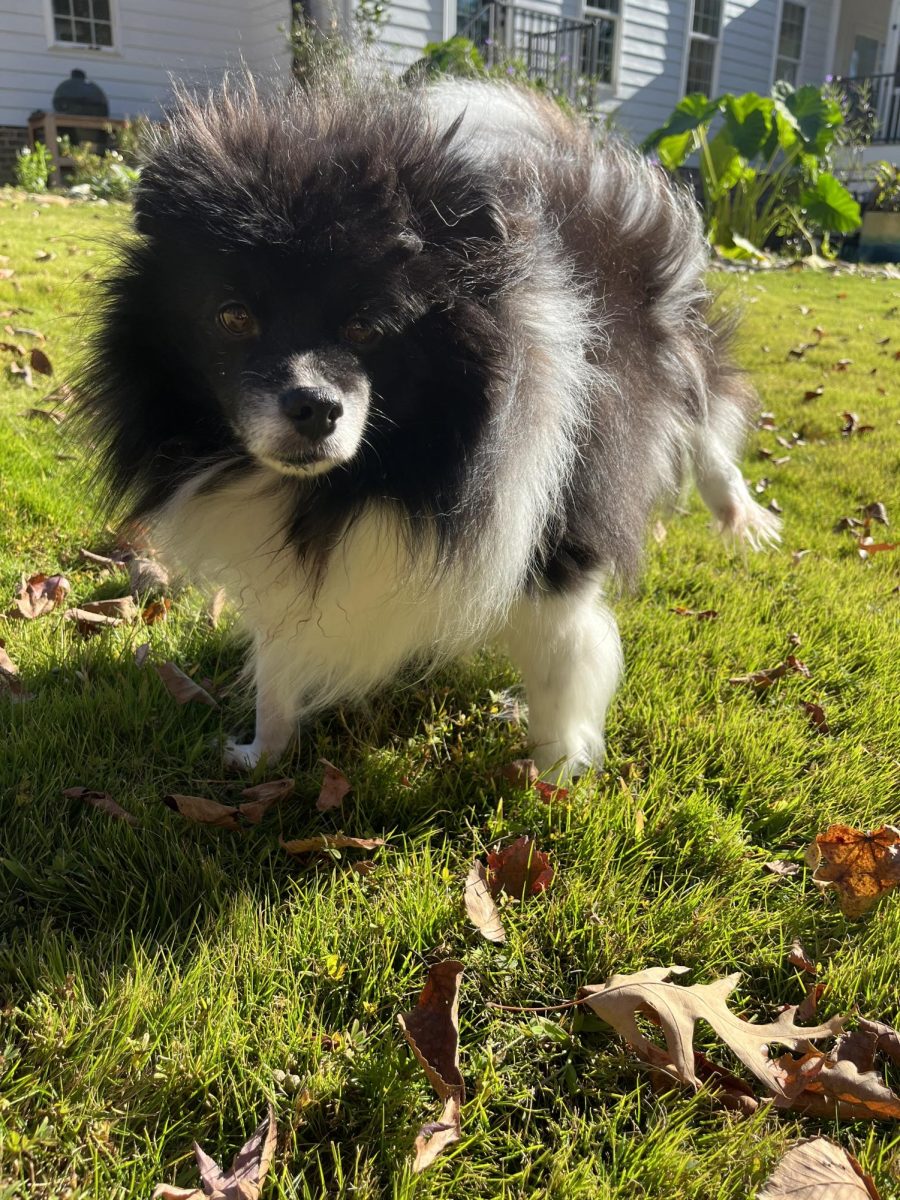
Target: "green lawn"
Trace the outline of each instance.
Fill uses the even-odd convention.
[[[690,983],[742,972],[734,1007],[756,1021],[801,998],[804,984],[785,956],[798,935],[822,965],[821,1018],[840,1012],[899,1018],[900,888],[866,919],[849,923],[806,873],[780,880],[761,868],[774,857],[802,863],[803,847],[832,821],[872,827],[900,816],[900,550],[864,562],[835,521],[877,500],[900,522],[900,282],[786,272],[713,279],[744,312],[739,352],[783,438],[800,431],[804,443],[785,450],[767,430],[752,436],[744,472],[784,509],[784,546],[767,554],[732,554],[712,533],[696,496],[667,521],[665,541],[651,541],[639,591],[618,601],[628,672],[611,714],[608,769],[553,805],[492,778],[497,767],[522,754],[522,730],[493,718],[512,672],[488,658],[378,701],[368,713],[334,713],[311,730],[285,770],[297,778],[296,795],[247,834],[190,827],[160,802],[171,791],[233,799],[212,739],[248,724],[246,704],[230,695],[219,710],[174,704],[152,670],[134,665],[133,649],[149,637],[154,662],[167,658],[227,689],[241,656],[224,622],[211,632],[200,596],[177,595],[168,624],[123,628],[86,641],[55,614],[32,622],[0,620],[0,634],[35,698],[0,708],[0,1199],[146,1197],[158,1181],[195,1184],[191,1140],[228,1162],[273,1098],[282,1135],[265,1196],[595,1200],[641,1197],[741,1200],[753,1196],[787,1145],[818,1130],[839,1139],[874,1176],[885,1200],[900,1198],[900,1132],[891,1125],[819,1122],[761,1111],[744,1121],[684,1092],[661,1094],[611,1029],[574,1011],[535,1017],[491,1009],[487,1003],[547,1005],[611,974],[676,962],[691,967]],[[77,600],[124,593],[127,584],[79,563],[78,548],[102,549],[110,539],[87,491],[92,461],[60,427],[23,416],[56,383],[37,376],[33,392],[8,374],[9,353],[0,354],[0,612],[12,601],[21,573],[65,571]],[[0,311],[26,307],[0,324],[40,330],[59,378],[78,352],[91,285],[126,214],[118,207],[43,207],[0,192],[0,270]],[[463,1140],[416,1180],[405,1167],[416,1129],[441,1107],[403,1041],[395,1016],[414,1002],[431,962],[450,955],[465,961],[460,1008],[461,1062],[468,1089]],[[483,942],[462,914],[462,883],[472,859],[497,839],[529,830],[552,855],[557,874],[547,893],[506,909],[507,946]],[[350,870],[346,857],[305,867],[282,853],[277,838],[337,830],[389,839],[369,876]],[[789,675],[760,697],[727,679],[783,660],[794,632],[811,678]],[[321,755],[340,765],[354,783],[339,819],[315,813]],[[142,822],[137,831],[60,794],[74,784],[109,791]],[[835,736],[817,735],[798,701],[823,703]],[[719,620],[700,622],[671,614],[672,605],[719,609]],[[865,436],[841,437],[844,409],[876,428]],[[703,1026],[698,1042],[726,1064],[729,1056]],[[786,355],[798,342],[818,343],[797,360]],[[763,461],[761,447],[790,462]],[[0,336],[36,345],[27,333]]]

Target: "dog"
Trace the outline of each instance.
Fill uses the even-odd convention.
[[[510,84],[458,81],[422,86],[328,79],[286,94],[264,95],[248,80],[202,99],[183,94],[141,174],[135,201],[135,236],[126,241],[106,286],[79,391],[101,458],[110,501],[152,528],[160,552],[231,595],[252,643],[249,668],[257,694],[253,740],[227,743],[226,762],[249,770],[286,752],[298,726],[329,706],[358,701],[408,670],[422,671],[487,644],[501,648],[520,671],[527,695],[530,740],[539,770],[562,780],[603,762],[605,714],[622,672],[621,641],[606,596],[635,578],[653,506],[676,495],[688,468],[721,528],[758,545],[778,539],[778,519],[754,502],[736,464],[754,394],[729,357],[727,332],[713,319],[704,276],[709,256],[694,203],[654,165],[611,137],[602,141],[550,100]]]

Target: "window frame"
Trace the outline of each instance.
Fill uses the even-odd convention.
[[[618,94],[621,55],[622,49],[623,10],[627,0],[618,0],[618,12],[613,12],[600,0],[593,3],[588,0],[582,0],[581,11],[582,22],[595,17],[610,21],[613,25],[613,46],[610,77],[609,83],[599,82],[595,85],[601,89],[608,100]]]
[[[778,64],[780,60],[795,62],[798,76],[806,48],[809,25],[809,6],[807,0],[780,0],[773,49],[772,85],[779,81]],[[779,51],[784,13],[784,8],[786,1],[804,10],[804,16],[799,58],[794,60],[780,54]],[[797,81],[789,81],[794,87],[798,86]]]
[[[44,0],[45,29],[48,49],[55,52],[87,54],[121,55],[119,5],[117,0],[109,0],[111,36],[111,44],[107,46],[91,43],[62,41],[56,37],[55,26],[55,17],[53,0]]]
[[[708,98],[715,96],[719,79],[722,45],[725,23],[726,0],[721,0],[718,31],[716,36],[694,32],[693,27],[696,5],[696,0],[690,0],[688,7],[682,63],[680,90],[682,96],[687,95],[687,85],[691,47],[693,40],[701,41],[714,46],[713,65]]]

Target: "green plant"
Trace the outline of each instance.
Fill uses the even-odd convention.
[[[527,63],[521,58],[505,55],[499,47],[494,47],[492,64],[488,64],[477,44],[469,38],[458,35],[440,42],[426,44],[422,58],[409,69],[405,78],[448,76],[467,78],[491,78],[514,82],[549,96],[565,111],[571,113],[577,108],[585,111],[589,108],[588,93],[588,80],[584,80],[584,95],[580,103],[573,104],[568,95],[550,79],[531,76]]]
[[[344,28],[333,5],[329,7],[325,20],[312,20],[299,2],[293,5],[291,25],[285,31],[291,55],[292,72],[296,80],[302,85],[323,72],[331,74],[351,71],[355,53],[360,49],[370,49],[378,40],[389,17],[389,0],[361,0],[354,10],[352,26],[349,31]]]
[[[887,161],[882,161],[876,164],[873,196],[869,206],[870,210],[895,213],[900,211],[900,168]]]
[[[91,143],[73,144],[66,135],[59,139],[60,153],[71,160],[73,167],[69,180],[72,185],[87,185],[93,198],[126,200],[130,198],[133,189],[139,178],[139,169],[128,166],[122,154],[115,150],[109,150],[99,155]]]
[[[115,132],[115,149],[121,156],[127,166],[137,168],[143,163],[147,149],[152,139],[153,122],[147,116],[140,116],[126,120],[124,125]]]
[[[27,191],[34,193],[46,192],[52,167],[52,161],[48,148],[42,142],[38,142],[32,147],[24,147],[18,153],[15,164],[15,178],[18,185]]]
[[[796,240],[799,235],[813,251],[819,245],[827,253],[829,234],[850,232],[861,224],[859,205],[829,170],[829,153],[844,119],[841,106],[822,89],[811,85],[795,90],[787,84],[777,84],[772,96],[726,94],[712,100],[697,92],[682,99],[665,125],[653,132],[642,145],[645,152],[654,151],[665,168],[673,172],[696,153],[698,160],[708,238],[722,253],[734,257],[756,256],[775,235]]]

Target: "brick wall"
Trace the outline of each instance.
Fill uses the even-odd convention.
[[[18,150],[27,144],[27,128],[14,126],[0,126],[0,184],[14,182],[14,164]]]

